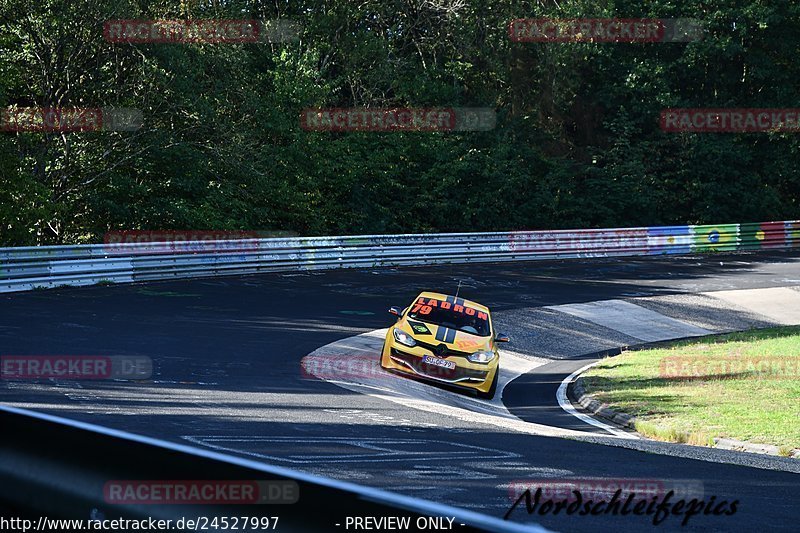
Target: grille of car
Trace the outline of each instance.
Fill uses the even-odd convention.
[[[433,378],[450,381],[467,379],[472,380],[483,381],[487,378],[488,371],[474,370],[457,366],[453,369],[449,369],[429,364],[422,362],[422,358],[399,350],[392,347],[391,354],[392,356],[407,363],[419,374]]]
[[[451,356],[458,357],[466,357],[473,352],[467,352],[446,348],[444,352],[440,356],[437,349],[439,345],[435,344],[431,344],[420,340],[415,338],[417,345],[422,347],[432,352],[435,356],[439,357],[444,358]]]

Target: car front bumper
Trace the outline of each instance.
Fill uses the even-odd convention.
[[[391,330],[386,339],[381,358],[381,364],[383,368],[410,374],[423,379],[487,393],[498,370],[498,358],[487,364],[471,363],[463,357],[450,356],[444,359],[455,363],[455,368],[449,369],[423,362],[423,356],[438,357],[427,349],[419,347],[408,347],[397,343],[391,335]]]

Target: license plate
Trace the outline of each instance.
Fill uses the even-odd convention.
[[[449,369],[454,369],[456,366],[454,362],[426,355],[422,360],[424,363],[433,365]]]

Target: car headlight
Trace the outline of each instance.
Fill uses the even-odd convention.
[[[416,342],[413,337],[404,331],[398,328],[393,328],[393,335],[396,341],[406,346],[411,347],[416,346]]]
[[[467,356],[467,359],[471,362],[475,363],[486,364],[492,361],[495,357],[495,353],[491,351],[478,351]]]

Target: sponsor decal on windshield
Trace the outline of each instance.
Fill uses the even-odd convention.
[[[436,307],[447,310],[451,310],[457,313],[461,313],[470,316],[476,316],[482,320],[488,320],[488,314],[486,313],[464,305],[464,300],[459,298],[449,297],[444,301],[419,297],[410,313],[418,313],[424,315],[430,314],[433,308]]]

